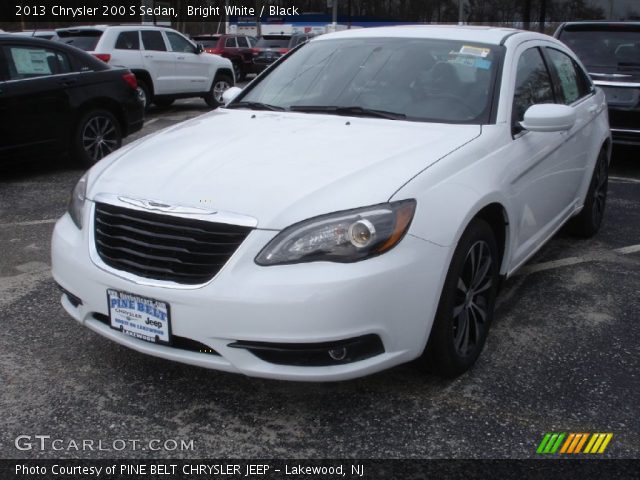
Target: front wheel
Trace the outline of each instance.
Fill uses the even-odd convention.
[[[204,99],[208,106],[215,109],[223,105],[223,93],[229,88],[233,85],[233,81],[228,75],[220,74],[215,77],[210,90],[204,97]]]
[[[423,366],[436,375],[447,378],[451,378],[461,375],[475,363],[483,348],[493,316],[498,284],[500,258],[494,233],[490,226],[482,219],[474,219],[463,234],[454,253],[447,275],[427,346],[420,360]]]
[[[81,117],[76,126],[72,146],[74,155],[77,160],[86,166],[91,166],[107,155],[121,147],[122,141],[122,133],[120,125],[115,116],[107,110],[98,109],[96,110],[91,110]]]

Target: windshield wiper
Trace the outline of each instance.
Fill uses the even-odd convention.
[[[268,104],[259,102],[247,101],[242,101],[238,102],[232,103],[225,107],[230,109],[237,108],[247,108],[253,110],[280,111],[284,111],[285,108],[278,106]]]
[[[398,120],[407,119],[405,114],[381,110],[364,108],[359,106],[352,106],[344,107],[334,106],[292,105],[289,110],[296,112],[315,113],[325,113],[341,115],[370,117],[379,118],[383,118],[393,120]]]

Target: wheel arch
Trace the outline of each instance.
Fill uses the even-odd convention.
[[[155,92],[152,78],[150,73],[143,69],[131,69],[131,72],[135,75],[137,79],[144,81],[149,88],[152,98]]]
[[[108,97],[97,97],[99,98],[94,98],[80,105],[77,110],[74,119],[74,132],[78,121],[89,111],[97,109],[103,109],[114,115],[119,125],[123,138],[128,134],[127,123],[124,111],[120,103],[115,100]]]

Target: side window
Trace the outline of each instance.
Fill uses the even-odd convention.
[[[554,98],[551,79],[541,54],[538,48],[531,48],[523,53],[518,61],[515,90],[512,114],[512,124],[515,125],[524,119],[524,114],[529,107],[535,104],[548,103],[554,103]]]
[[[161,32],[153,30],[142,30],[141,32],[142,42],[145,50],[158,51],[166,51],[165,43],[163,38]]]
[[[225,39],[225,47],[228,48],[236,48],[237,46],[235,37],[230,37]]]
[[[237,42],[239,47],[243,48],[247,48],[249,47],[249,43],[246,37],[240,36],[242,37],[237,37]]]
[[[574,102],[580,98],[591,92],[591,83],[583,77],[580,73],[584,74],[579,66],[575,63],[573,59],[561,51],[551,48],[545,49],[558,76],[560,86],[561,100],[568,105]]]
[[[193,45],[186,39],[180,35],[174,32],[168,31],[167,30],[166,34],[170,44],[173,52],[190,53],[195,53],[195,49]]]
[[[9,80],[18,80],[53,75],[65,74],[72,72],[68,57],[64,53],[41,47],[17,46],[9,46],[4,48],[5,57],[7,61],[8,73]]]
[[[138,31],[126,31],[119,34],[115,45],[115,49],[128,50],[139,50],[140,48],[139,35]]]

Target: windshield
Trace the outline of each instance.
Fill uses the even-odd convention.
[[[284,48],[288,47],[291,36],[263,36],[257,41],[256,48]]]
[[[302,47],[280,64],[230,107],[265,105],[278,110],[306,111],[312,113],[359,114],[370,116],[382,116],[381,111],[388,118],[451,123],[488,123],[489,119],[494,80],[499,62],[500,47],[442,40],[403,38],[360,38],[354,39],[326,40],[311,42]]]
[[[605,67],[618,69],[628,67],[640,68],[640,26],[602,26],[589,29],[583,27],[563,30],[559,38],[575,52],[587,67]]]

